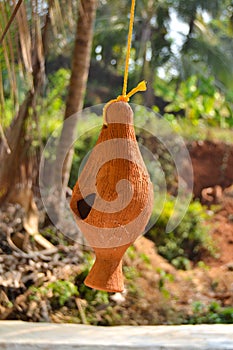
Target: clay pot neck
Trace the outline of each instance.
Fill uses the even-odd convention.
[[[102,290],[109,292],[122,292],[124,288],[122,269],[122,258],[125,252],[130,245],[128,244],[123,246],[112,248],[94,248],[96,256],[95,262],[84,283],[88,286],[95,289]]]
[[[103,126],[101,132],[100,136],[97,142],[97,144],[101,142],[103,142],[107,140],[121,138],[125,138],[131,140],[136,141],[134,126],[129,124],[112,123],[105,126]]]

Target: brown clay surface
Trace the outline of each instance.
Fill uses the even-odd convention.
[[[188,145],[189,150],[193,166],[194,176],[194,189],[193,189],[195,197],[200,197],[202,189],[215,186],[220,185],[223,189],[229,186],[233,183],[233,145],[228,145],[224,143],[220,142],[202,141],[197,141],[199,142],[194,142]]]
[[[211,266],[220,266],[224,264],[231,263],[233,264],[233,187],[231,186],[233,182],[233,145],[227,145],[221,142],[200,141],[202,142],[194,142],[188,145],[189,150],[193,166],[194,174],[194,196],[199,197],[203,203],[211,208],[211,205],[215,205],[214,210],[214,214],[210,222],[212,229],[211,233],[218,249],[218,259],[214,259],[209,257],[203,257],[207,264],[211,264]],[[204,198],[206,188],[211,195]]]
[[[216,260],[214,266],[213,262],[205,268],[194,267],[193,269],[187,271],[177,270],[170,265],[160,256],[156,252],[153,242],[152,242],[143,237],[134,243],[136,250],[139,256],[146,251],[151,264],[151,268],[146,267],[146,264],[139,260],[136,265],[140,272],[140,276],[136,282],[143,296],[143,302],[140,298],[139,304],[132,304],[136,315],[134,321],[143,320],[143,324],[150,324],[150,322],[156,322],[160,323],[169,318],[171,323],[173,317],[176,323],[183,314],[192,314],[192,306],[194,302],[200,302],[206,305],[216,300],[222,306],[233,306],[233,273],[229,264],[223,264],[222,260],[232,261],[229,255],[222,252],[221,260]],[[159,291],[158,285],[161,285],[162,280],[162,287]],[[130,304],[128,299],[126,305]]]
[[[219,204],[219,208],[216,212],[211,221],[212,229],[212,236],[217,247],[218,251],[218,259],[214,259],[209,257],[205,258],[206,263],[212,266],[220,266],[226,264],[231,264],[233,268],[233,197],[231,198],[227,197],[224,192],[220,203]]]

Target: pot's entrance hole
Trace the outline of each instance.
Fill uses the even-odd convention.
[[[81,219],[86,219],[90,212],[94,203],[96,195],[97,194],[93,193],[87,196],[83,199],[79,200],[77,203],[77,208],[80,215]]]

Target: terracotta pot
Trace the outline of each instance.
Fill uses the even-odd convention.
[[[114,102],[107,107],[106,112],[107,125],[103,126],[97,142],[90,155],[74,187],[70,205],[77,224],[96,253],[96,261],[84,283],[93,288],[113,292],[123,291],[122,264],[122,257],[127,249],[144,230],[151,214],[153,205],[153,188],[136,140],[133,124],[133,111],[127,102]]]

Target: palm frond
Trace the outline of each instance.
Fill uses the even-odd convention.
[[[232,43],[226,42],[225,44],[221,37],[217,35],[213,30],[202,21],[200,19],[196,19],[194,23],[195,25],[195,35],[189,38],[186,42],[182,49],[182,53],[184,66],[185,71],[190,73],[196,68],[196,70],[200,70],[200,65],[205,65],[210,74],[214,76],[216,81],[221,86],[233,87],[233,68],[232,63],[233,47]]]

